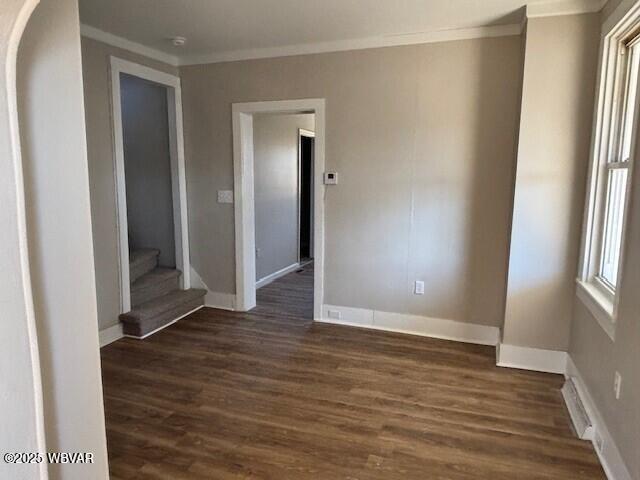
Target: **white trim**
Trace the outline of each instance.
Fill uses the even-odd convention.
[[[592,423],[594,430],[592,442],[601,464],[609,480],[633,480],[618,449],[616,444],[607,427],[603,417],[598,408],[573,360],[568,355],[565,376],[573,379],[581,401]]]
[[[585,306],[607,334],[611,340],[615,340],[615,323],[613,315],[614,311],[613,303],[597,288],[590,283],[577,279],[576,284],[576,294],[579,299]]]
[[[532,18],[547,17],[552,16],[571,15],[598,12],[602,9],[608,0],[555,0],[545,2],[526,4],[526,18]]]
[[[315,120],[314,192],[314,318],[321,318],[324,288],[324,187],[322,179],[325,161],[325,99],[301,99],[295,100],[236,103],[232,104],[233,136],[235,241],[236,277],[236,308],[241,311],[248,311],[256,306],[255,258],[255,213],[253,169],[253,113],[287,113],[314,112]]]
[[[256,290],[264,286],[269,284],[278,279],[300,268],[301,265],[299,261],[295,263],[290,265],[268,275],[260,279],[256,283]]]
[[[499,338],[499,329],[495,327],[414,315],[379,311],[375,310],[324,304],[322,310],[322,317],[315,320],[319,322],[360,327],[370,329],[400,333],[484,345],[496,345]]]
[[[315,138],[315,132],[313,131],[301,128],[298,129],[299,136],[301,136]]]
[[[168,323],[146,334],[141,337],[130,335],[125,334],[124,337],[131,338],[138,340],[143,340],[175,323],[181,319],[186,317],[191,314],[205,307],[205,305],[201,305],[180,316]]]
[[[125,50],[177,67],[179,64],[178,57],[169,54],[121,37],[115,35],[104,31],[86,24],[80,24],[81,36],[88,38]]]
[[[527,347],[505,344],[502,343],[497,345],[496,354],[496,365],[500,367],[504,367],[551,373],[561,374],[565,374],[568,354],[562,351],[550,350]]]
[[[123,327],[121,323],[117,324],[99,331],[100,348],[101,348],[120,339],[124,336],[123,333]]]
[[[510,25],[487,26],[457,29],[452,29],[406,34],[399,34],[365,38],[292,45],[220,52],[207,54],[182,55],[179,59],[180,66],[226,62],[244,60],[290,56],[344,51],[442,42],[471,39],[521,35],[521,24],[508,24]]]
[[[44,415],[42,377],[32,288],[26,220],[25,191],[17,99],[17,66],[18,48],[27,24],[40,0],[26,0],[20,9],[12,25],[1,25],[11,28],[8,38],[4,68],[6,85],[8,123],[10,136],[16,199],[16,218],[19,250],[20,270],[28,339],[29,345],[35,419],[35,439],[39,452],[46,452],[46,441]],[[43,480],[49,479],[47,465],[43,462],[38,468],[38,479]]]
[[[110,60],[111,71],[112,113],[114,141],[114,165],[116,184],[116,204],[119,247],[120,285],[122,314],[131,310],[128,227],[127,220],[124,154],[121,108],[120,73],[126,73],[167,87],[168,110],[169,114],[170,156],[172,176],[172,188],[174,212],[174,224],[176,259],[176,267],[182,271],[181,286],[184,290],[191,286],[190,274],[188,230],[188,219],[183,131],[181,85],[179,77],[112,56]]]
[[[204,306],[211,308],[233,311],[235,310],[236,296],[233,294],[218,292],[214,292],[210,290],[197,271],[191,265],[190,269],[191,275],[191,284],[193,288],[199,288],[207,291],[204,298]]]

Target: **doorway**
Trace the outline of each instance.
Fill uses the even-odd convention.
[[[309,212],[309,225],[306,229],[309,233],[308,254],[313,256],[314,261],[313,276],[313,319],[320,319],[323,299],[324,257],[324,186],[322,180],[324,169],[324,159],[325,103],[324,99],[292,100],[243,103],[233,104],[234,174],[235,202],[236,274],[236,310],[247,311],[256,307],[256,248],[255,199],[254,116],[266,114],[315,114],[315,124],[310,165],[307,174],[313,177],[313,186],[306,192]],[[298,257],[302,254],[300,230],[298,231]],[[299,226],[302,208],[298,204]],[[298,175],[298,186],[302,183]]]
[[[179,288],[190,289],[190,276],[185,171],[182,126],[182,112],[180,82],[178,77],[154,69],[111,56],[111,76],[116,186],[117,223],[119,238],[119,260],[121,303],[121,314],[131,311],[131,282],[139,274],[130,267],[132,261],[136,264],[145,261],[145,255],[157,258],[159,265],[180,270]]]
[[[313,196],[314,184],[313,165],[314,161],[313,158],[315,147],[315,135],[314,131],[303,129],[298,129],[298,168],[299,176],[298,183],[299,201],[298,230],[298,262],[303,265],[313,260]]]
[[[168,105],[166,87],[132,75],[120,74],[122,124],[124,153],[128,240],[128,247],[130,254],[147,249],[157,249],[159,267],[176,268],[175,234],[171,177],[170,150],[168,116]]]

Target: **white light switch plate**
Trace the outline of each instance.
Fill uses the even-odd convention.
[[[424,295],[425,290],[424,289],[424,281],[417,280],[415,281],[414,290],[414,294],[417,295]]]
[[[233,191],[231,190],[218,190],[217,195],[217,199],[218,203],[222,203],[231,204],[233,203]]]

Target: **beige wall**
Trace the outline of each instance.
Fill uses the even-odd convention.
[[[256,241],[256,281],[298,262],[298,132],[300,128],[313,131],[315,123],[314,114],[286,115],[263,114],[253,116],[254,158],[255,237]]]
[[[234,224],[232,207],[215,203],[216,190],[233,187],[231,111],[232,102],[320,97],[326,99],[326,169],[339,171],[340,185],[326,190],[326,212],[325,303],[429,316],[497,326],[502,323],[519,85],[520,36],[504,37],[185,67],[181,68],[184,108],[192,264],[213,291],[234,293]],[[425,280],[426,296],[414,296],[411,290],[415,279]]]
[[[622,278],[620,284],[620,301],[615,336],[615,340],[611,340],[580,300],[576,299],[572,325],[569,353],[604,419],[633,478],[640,479],[640,297],[640,220],[640,159],[636,158],[632,181],[632,195],[629,201],[629,210]],[[616,400],[613,391],[614,375],[617,370],[623,377],[620,400]],[[632,2],[613,2],[621,5],[622,11],[628,10]],[[614,9],[609,9],[601,20],[606,21]]]
[[[93,238],[96,276],[99,328],[104,329],[117,324],[120,311],[120,281],[118,261],[118,235],[116,225],[116,210],[112,123],[111,116],[110,55],[132,61],[172,74],[178,73],[175,68],[147,58],[83,37],[82,42],[82,60],[89,169]]]
[[[588,163],[595,87],[599,29],[599,16],[594,14],[529,19],[527,24],[521,113],[509,264],[509,271],[503,342],[512,345],[566,351],[568,347],[583,211],[585,176]]]
[[[47,452],[93,452],[96,463],[80,465],[49,465],[49,479],[108,479],[105,431],[99,353],[88,175],[84,117],[78,10],[76,0],[42,0],[28,24],[20,48],[18,60],[18,92],[27,212],[27,229],[35,311],[42,371]],[[6,478],[28,478],[20,474]]]
[[[130,248],[155,248],[160,250],[159,266],[175,268],[176,262],[171,163],[170,157],[169,118],[166,87],[129,75],[121,75],[121,90],[122,122],[126,187],[127,221]]]

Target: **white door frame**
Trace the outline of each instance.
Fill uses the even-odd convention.
[[[131,310],[128,231],[125,174],[121,103],[120,74],[125,73],[166,87],[167,94],[170,158],[172,177],[173,210],[176,259],[176,268],[182,271],[181,288],[190,289],[190,272],[186,184],[183,131],[181,85],[179,77],[112,56],[110,60],[111,70],[112,112],[114,139],[114,152],[116,187],[117,225],[118,229],[121,305],[122,314]]]
[[[236,309],[242,311],[248,311],[256,306],[255,226],[254,181],[253,115],[257,113],[288,113],[292,114],[307,113],[315,113],[314,188],[314,320],[320,320],[324,290],[324,190],[323,177],[325,158],[325,99],[302,99],[295,100],[236,103],[232,104],[235,209]]]
[[[298,199],[297,211],[298,209],[297,218],[297,260],[299,264],[301,260],[300,251],[300,238],[301,234],[300,230],[301,222],[301,204],[302,182],[302,137],[315,138],[315,132],[307,129],[299,128],[298,131]],[[313,259],[313,236],[310,240],[310,250]],[[315,187],[315,183],[312,181],[312,192]],[[311,209],[313,209],[313,199],[312,197],[311,205]],[[313,164],[312,166],[312,175],[313,173]]]

